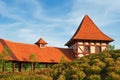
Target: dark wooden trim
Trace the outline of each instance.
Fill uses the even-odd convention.
[[[12,72],[15,72],[15,66],[16,66],[15,62],[12,62]]]
[[[33,63],[33,72],[36,68],[36,63]]]
[[[48,68],[48,64],[45,64],[45,67]]]
[[[78,57],[78,42],[76,40],[75,45],[75,57]]]
[[[22,72],[23,67],[23,63],[21,62],[19,62],[19,72]]]

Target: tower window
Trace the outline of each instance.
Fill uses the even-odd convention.
[[[96,53],[100,53],[101,51],[101,46],[96,46]]]
[[[90,46],[86,46],[84,47],[85,53],[90,53]]]

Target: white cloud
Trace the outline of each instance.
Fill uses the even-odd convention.
[[[28,33],[33,31],[29,29],[28,29],[22,29],[21,28],[20,33]]]

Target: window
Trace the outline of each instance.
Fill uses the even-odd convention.
[[[96,53],[100,53],[101,51],[101,46],[96,46]]]
[[[85,46],[85,47],[84,51],[85,49],[85,53],[90,53],[90,46]]]
[[[40,48],[45,48],[45,45],[44,44],[40,44]]]

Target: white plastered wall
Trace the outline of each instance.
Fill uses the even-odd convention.
[[[82,45],[84,43],[82,42],[78,42],[78,44]]]
[[[106,48],[105,46],[100,48],[102,49],[103,52]]]
[[[91,53],[95,53],[95,46],[91,46],[90,49],[91,49]]]

